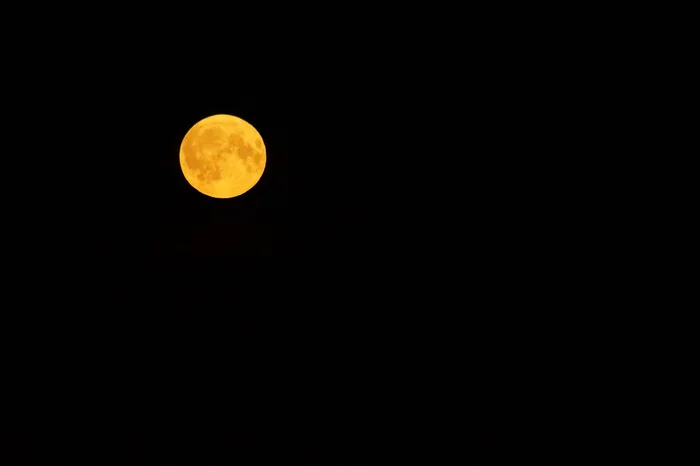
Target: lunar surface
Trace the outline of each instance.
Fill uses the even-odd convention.
[[[266,163],[266,149],[261,136],[253,126],[244,120],[230,115],[214,115],[197,122],[185,135],[180,148],[180,163],[183,173],[189,184],[202,193],[213,198],[232,198],[245,193],[255,186],[263,174]]]

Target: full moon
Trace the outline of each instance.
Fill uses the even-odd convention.
[[[184,176],[191,186],[203,194],[215,198],[224,199],[240,196],[255,186],[263,174],[266,163],[266,149],[261,136],[253,126],[244,120],[235,116],[219,114],[208,117],[196,123],[187,133],[183,139],[180,149],[180,164]]]

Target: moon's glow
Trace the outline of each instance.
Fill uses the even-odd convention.
[[[266,163],[266,149],[261,136],[253,126],[244,120],[230,115],[214,115],[197,122],[185,135],[180,148],[180,163],[183,173],[189,184],[205,195],[216,198],[229,198],[241,195],[251,189],[261,179]]]

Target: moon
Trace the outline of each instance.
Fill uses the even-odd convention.
[[[226,199],[242,195],[255,186],[263,175],[266,163],[266,149],[262,138],[258,132],[251,124],[240,118],[230,115],[218,114],[203,119],[195,124],[184,136],[180,149],[180,163],[183,174],[189,184],[201,193],[213,198]]]

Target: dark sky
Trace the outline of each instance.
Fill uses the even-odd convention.
[[[613,289],[609,277],[622,260],[591,277],[609,228],[585,221],[600,207],[601,188],[612,175],[599,176],[596,192],[577,190],[591,170],[580,160],[579,138],[562,119],[562,94],[575,87],[538,78],[539,63],[514,41],[485,34],[477,39],[521,58],[509,61],[476,46],[468,56],[422,53],[422,39],[360,52],[348,40],[309,54],[309,44],[290,44],[280,35],[265,51],[200,47],[165,34],[155,43],[110,42],[97,52],[67,53],[68,44],[41,52],[62,61],[37,60],[42,70],[16,72],[7,88],[17,108],[8,151],[6,210],[8,284],[19,295],[12,365],[17,396],[12,415],[16,457],[28,464],[57,464],[72,458],[88,459],[93,464],[350,464],[389,464],[389,458],[425,456],[428,465],[459,457],[485,461],[526,451],[557,459],[589,447],[595,400],[605,391],[588,378],[594,358],[582,335],[592,327],[593,289]],[[236,115],[253,124],[265,140],[268,165],[258,185],[241,197],[221,201],[205,197],[188,185],[179,168],[179,146],[187,130],[201,118],[220,113]],[[609,204],[605,219],[620,223]],[[566,160],[548,153],[568,153]]]

